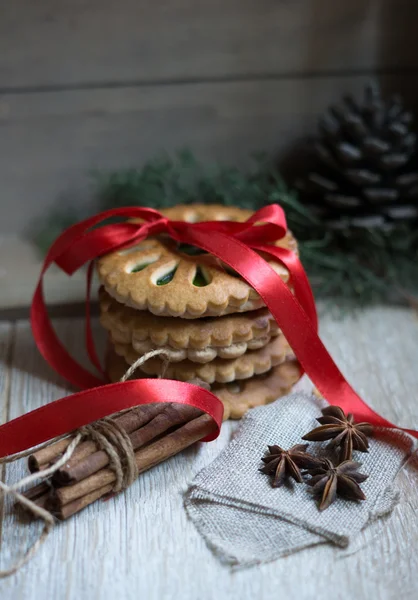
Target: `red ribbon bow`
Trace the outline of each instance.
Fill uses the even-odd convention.
[[[31,320],[34,338],[40,351],[49,364],[68,381],[84,390],[28,413],[0,427],[0,457],[18,452],[126,408],[153,402],[182,402],[199,408],[214,418],[218,430],[205,441],[216,439],[222,421],[223,407],[218,398],[200,387],[182,382],[160,379],[143,379],[104,385],[103,372],[96,354],[90,329],[89,300],[93,260],[106,253],[139,242],[152,235],[167,233],[178,242],[194,245],[216,256],[240,274],[245,281],[257,291],[274,317],[305,371],[321,393],[332,404],[337,404],[346,412],[352,412],[357,421],[368,421],[374,425],[392,428],[397,427],[371,409],[346,381],[319,338],[317,332],[317,316],[311,288],[301,263],[293,252],[272,244],[285,236],[287,229],[284,211],[277,205],[269,205],[258,211],[244,223],[224,221],[193,223],[169,220],[156,210],[138,207],[109,210],[85,220],[69,228],[58,237],[47,254],[33,299],[31,310]],[[44,300],[42,283],[44,273],[54,261],[69,276],[89,261],[86,312],[86,344],[91,361],[102,374],[100,378],[87,371],[67,351],[57,337],[49,319]],[[294,294],[266,261],[258,252],[284,264],[289,271]],[[129,221],[107,224],[101,224],[112,217],[142,219],[141,223]],[[408,433],[418,438],[418,431],[403,429]]]

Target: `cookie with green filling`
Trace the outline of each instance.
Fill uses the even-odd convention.
[[[109,295],[120,303],[138,310],[147,310],[156,315],[179,317],[191,319],[257,310],[265,305],[257,292],[236,273],[214,256],[205,253],[195,247],[179,244],[167,235],[161,235],[157,237],[152,237],[130,247],[115,251],[100,258],[97,262],[97,269],[100,280]],[[235,207],[227,207],[219,205],[180,205],[161,212],[170,219],[192,222],[211,221],[215,220],[224,221],[228,220],[242,222],[248,219],[254,213]],[[290,232],[275,245],[297,252],[297,244]],[[281,263],[269,260],[269,263],[285,282],[289,282],[289,273]]]

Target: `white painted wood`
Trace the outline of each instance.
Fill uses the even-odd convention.
[[[60,92],[13,94],[4,95],[0,112],[0,158],[1,206],[0,233],[25,233],[50,215],[50,211],[60,205],[75,207],[83,203],[85,210],[95,210],[94,187],[90,171],[138,167],[154,156],[188,147],[203,161],[248,165],[251,152],[262,150],[281,159],[301,139],[316,131],[318,117],[341,92],[360,93],[369,76],[353,76],[343,77],[290,78],[286,79],[174,84],[170,86],[152,85],[103,89],[98,88]],[[397,92],[406,84],[409,105],[418,93],[417,78],[404,74],[381,78],[384,86]],[[146,203],[146,197],[137,200]]]
[[[220,0],[186,0],[151,2],[132,0],[63,0],[58,4],[53,0],[33,2],[26,0],[0,0],[0,88],[17,88],[103,84],[130,81],[151,81],[240,77],[254,75],[321,72],[359,69],[396,68],[403,66],[418,66],[416,53],[410,50],[415,41],[415,24],[418,14],[416,2],[412,0],[352,0],[348,3],[329,0]]]
[[[226,423],[218,440],[210,444],[197,446],[145,474],[126,492],[106,503],[100,502],[55,529],[35,559],[15,576],[0,583],[0,597],[4,600],[37,600],[41,598],[64,598],[68,600],[113,600],[116,596],[126,600],[153,599],[211,600],[215,598],[312,600],[367,599],[384,600],[414,600],[418,594],[416,575],[418,567],[417,471],[410,466],[398,477],[403,499],[390,518],[380,521],[362,533],[354,546],[343,552],[327,546],[310,549],[263,566],[235,572],[221,565],[208,549],[186,516],[182,506],[182,493],[197,472],[212,460],[227,443],[236,424]],[[322,334],[336,360],[367,400],[387,417],[405,425],[418,425],[416,390],[418,386],[418,323],[416,314],[404,309],[376,308],[337,320],[329,314],[322,318]],[[59,396],[65,390],[34,350],[28,323],[17,323],[10,391],[10,418]],[[9,559],[21,541],[34,535],[35,525],[17,525],[13,517],[5,519],[1,560]],[[73,351],[82,346],[81,321],[61,321],[59,330]],[[14,480],[24,472],[24,465],[8,468],[7,481]]]
[[[282,157],[299,138],[314,134],[317,116],[342,93],[356,90],[366,81],[357,74],[395,73],[382,79],[385,89],[403,93],[409,106],[416,104],[418,56],[414,50],[418,6],[415,0],[353,0],[344,3],[331,0],[189,0],[149,2],[134,0],[41,0],[0,0],[0,129],[1,233],[24,233],[61,203],[94,205],[88,174],[92,168],[108,169],[141,165],[160,151],[172,151],[187,146],[204,159],[244,164],[253,151],[265,151]]]

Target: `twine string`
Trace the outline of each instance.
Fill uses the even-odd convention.
[[[109,468],[115,472],[116,480],[112,492],[117,493],[130,486],[138,476],[138,470],[136,465],[134,449],[129,436],[124,429],[117,424],[112,418],[107,417],[95,423],[81,428],[80,431],[83,439],[88,438],[94,441],[100,449],[107,453],[109,460]]]
[[[101,450],[105,451],[109,458],[109,468],[113,470],[117,476],[111,493],[117,493],[129,487],[139,475],[135,459],[135,452],[127,432],[114,421],[114,415],[83,427],[71,433],[73,439],[61,457],[49,467],[43,470],[26,476],[16,483],[9,485],[0,480],[0,499],[11,495],[17,502],[25,507],[34,517],[43,520],[44,526],[39,536],[31,546],[18,557],[12,566],[4,570],[0,570],[0,578],[4,578],[14,574],[34,556],[48,536],[55,524],[55,520],[52,514],[21,493],[22,488],[28,487],[37,481],[41,482],[49,479],[70,460],[75,450],[82,440],[89,439],[93,440]],[[122,382],[128,380],[142,364],[154,357],[163,356],[161,373],[158,378],[164,377],[169,364],[170,352],[165,349],[155,349],[138,358],[127,370],[120,380]],[[28,456],[39,450],[69,436],[65,434],[44,443],[34,448],[0,459],[0,465],[11,463]],[[122,411],[119,415],[128,411]]]
[[[41,476],[37,472],[23,478],[18,482],[10,486],[0,480],[0,489],[4,498],[8,495],[12,496],[15,500],[21,504],[36,517],[44,520],[44,526],[40,535],[35,541],[15,562],[10,568],[0,571],[0,579],[14,574],[35,555],[39,548],[46,539],[54,525],[54,519],[50,512],[39,506],[34,502],[23,495],[18,490],[39,480],[44,480],[51,476],[68,461],[81,439],[81,434],[77,434],[70,444],[61,458],[54,465],[44,470]],[[16,455],[0,460],[0,464],[9,463],[17,460]],[[22,455],[29,455],[24,453],[19,453]],[[19,456],[20,459],[25,456]]]

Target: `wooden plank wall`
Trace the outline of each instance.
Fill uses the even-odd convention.
[[[358,91],[371,75],[378,75],[387,91],[401,90],[410,106],[417,105],[418,46],[416,40],[417,0],[229,0],[162,0],[153,3],[142,0],[37,0],[0,0],[0,233],[24,232],[34,219],[41,218],[51,206],[66,202],[92,202],[87,172],[93,167],[110,168],[138,165],[158,152],[189,146],[201,157],[245,165],[249,152],[262,149],[284,158],[297,140],[313,132],[317,115],[343,91]]]

